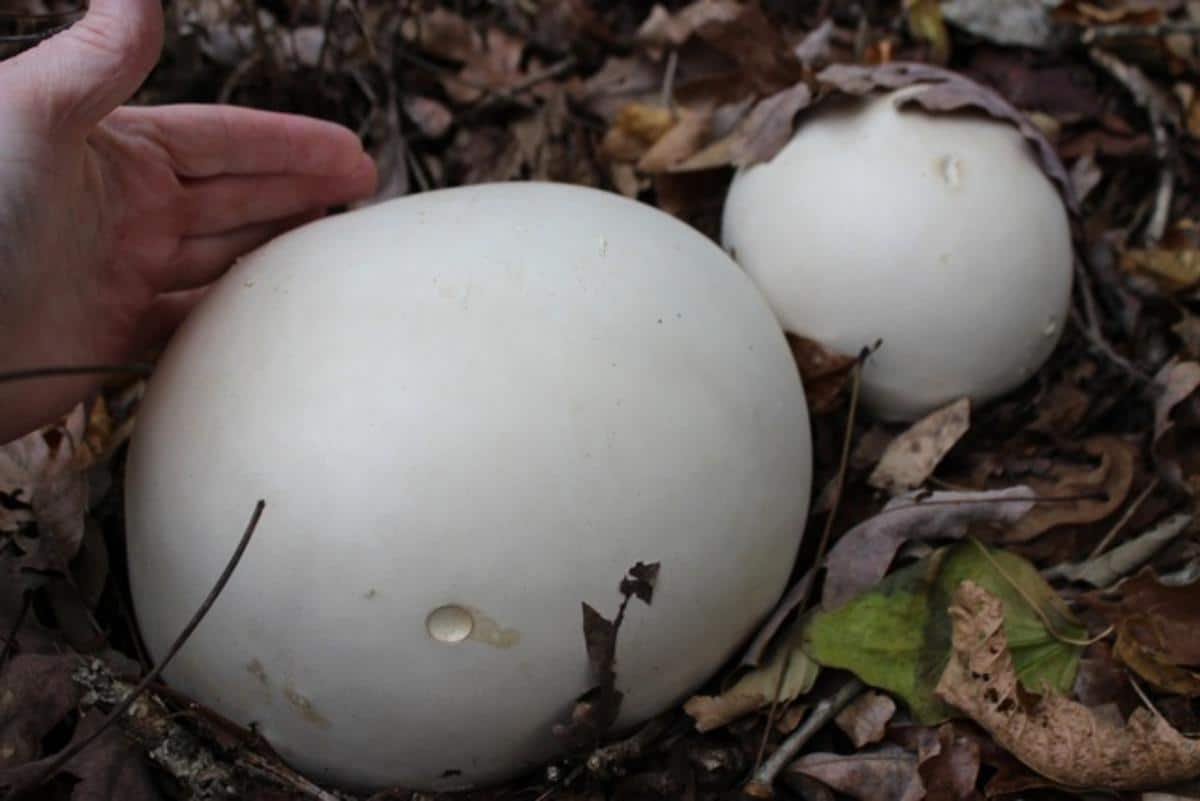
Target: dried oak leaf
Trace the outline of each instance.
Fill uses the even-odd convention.
[[[864,95],[879,91],[887,91],[920,85],[926,87],[897,101],[900,107],[917,106],[931,113],[971,110],[984,113],[994,118],[1014,125],[1031,146],[1043,171],[1056,186],[1067,208],[1078,214],[1078,207],[1069,173],[1052,145],[1041,131],[1021,112],[996,92],[952,71],[931,65],[911,62],[892,62],[873,66],[838,64],[827,67],[817,75],[818,82],[828,88],[852,95]]]
[[[1081,599],[1116,628],[1117,636],[1114,652],[1120,660],[1146,680],[1167,691],[1193,696],[1200,695],[1200,582],[1183,585],[1164,585],[1149,568],[1134,576],[1122,582],[1113,590],[1106,593],[1092,593]]]
[[[1156,376],[1156,384],[1163,388],[1155,403],[1154,439],[1152,449],[1160,476],[1173,487],[1195,495],[1200,488],[1200,450],[1197,446],[1200,432],[1200,397],[1196,394],[1200,386],[1200,363],[1192,361],[1171,361],[1162,368]]]
[[[877,583],[886,573],[901,545],[912,539],[959,539],[966,535],[972,524],[1010,525],[1034,507],[1034,493],[1029,487],[1017,486],[1005,489],[982,492],[940,492],[896,498],[889,502],[880,513],[846,532],[831,549],[826,560],[826,576],[823,593],[823,609],[834,609]]]
[[[931,413],[914,424],[891,443],[885,451],[879,463],[867,480],[870,485],[896,495],[915,489],[923,484],[932,474],[943,458],[968,430],[970,425],[970,400],[963,398]]]
[[[919,801],[926,795],[917,768],[917,757],[899,746],[885,745],[878,748],[847,755],[828,753],[808,753],[793,762],[786,768],[785,776],[800,774],[816,779],[838,791],[861,801]]]
[[[863,693],[836,716],[835,723],[850,739],[857,749],[881,741],[886,733],[887,725],[896,712],[896,705],[890,696],[872,691]]]
[[[1187,739],[1157,715],[1140,707],[1123,723],[1053,692],[1034,697],[1020,688],[1009,651],[1009,641],[1004,628],[1004,606],[998,598],[968,579],[957,588],[950,611],[952,623],[952,655],[937,685],[938,696],[974,719],[1002,746],[1039,774],[1063,785],[1124,790],[1145,789],[1187,780],[1200,774],[1200,743]]]
[[[757,3],[741,3],[734,0],[698,0],[673,14],[660,5],[656,5],[638,31],[637,38],[641,45],[659,51],[680,47],[694,37],[699,38],[734,62],[740,75],[748,79],[760,94],[769,94],[792,85],[803,76],[803,67],[777,26],[771,23]]]
[[[1054,465],[1054,479],[1030,478],[1029,483],[1043,500],[1006,532],[1005,540],[1009,542],[1026,542],[1059,525],[1079,525],[1097,522],[1115,512],[1124,502],[1132,486],[1137,456],[1136,450],[1122,439],[1109,435],[1098,435],[1082,442],[1083,451],[1100,461],[1096,466],[1067,464]]]

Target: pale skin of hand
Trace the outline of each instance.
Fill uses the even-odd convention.
[[[327,207],[365,198],[375,191],[376,169],[353,132],[334,124],[302,117],[223,106],[123,107],[153,67],[161,48],[163,20],[159,0],[93,0],[86,16],[68,30],[0,65],[0,372],[47,366],[108,364],[139,358],[166,338],[212,283],[241,255],[291,227],[321,215]],[[98,387],[101,376],[75,376],[0,383],[0,444],[55,419]]]

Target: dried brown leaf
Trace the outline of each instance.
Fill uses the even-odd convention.
[[[976,786],[981,764],[981,749],[977,739],[964,733],[956,723],[948,722],[938,727],[933,737],[924,742],[918,754],[918,770],[923,784],[927,789],[925,801],[964,801],[978,796]]]
[[[1117,637],[1114,652],[1119,659],[1146,680],[1167,691],[1193,696],[1200,695],[1200,618],[1200,582],[1182,585],[1163,585],[1150,569],[1146,569],[1124,581],[1111,591],[1084,596],[1083,600],[1116,628]]]
[[[1120,262],[1122,269],[1132,273],[1144,275],[1152,279],[1168,292],[1180,292],[1194,288],[1200,281],[1200,249],[1188,248],[1177,249],[1157,248],[1155,249],[1128,249],[1122,253]]]
[[[1200,775],[1200,744],[1184,737],[1159,716],[1144,708],[1136,709],[1127,722],[1116,722],[1081,704],[1053,693],[1033,698],[1019,688],[1004,630],[1002,602],[969,579],[958,586],[951,609],[953,654],[936,688],[940,698],[961,710],[989,732],[997,742],[1038,773],[1062,785],[1128,790],[1143,789],[1181,781]]]
[[[37,654],[18,654],[9,658],[0,671],[0,769],[16,767],[41,758],[42,740],[74,710],[79,700],[80,691],[71,678],[76,662],[75,658],[64,655]]]
[[[932,474],[943,458],[967,431],[970,425],[970,400],[963,398],[933,412],[913,425],[893,441],[885,451],[879,463],[867,480],[870,485],[896,495],[915,489],[923,484]]]
[[[828,348],[816,341],[788,333],[787,340],[800,372],[810,410],[814,415],[826,414],[836,409],[843,391],[848,385],[856,359]]]
[[[918,773],[916,756],[901,748],[889,744],[878,748],[847,755],[828,753],[809,753],[792,762],[785,771],[789,774],[799,773],[816,779],[838,791],[861,801],[919,801],[924,797],[925,791]]]
[[[939,539],[959,539],[966,535],[973,524],[1009,525],[1034,508],[1034,492],[1027,487],[1018,486],[1001,490],[982,492],[937,492],[923,496],[908,496],[894,499],[877,515],[853,528],[841,537],[831,550],[826,561],[827,570],[823,593],[823,609],[832,610],[874,585],[884,576],[900,547],[908,540]]]
[[[1084,452],[1100,460],[1096,466],[1068,464],[1054,465],[1052,479],[1030,479],[1029,483],[1044,500],[1006,532],[1005,539],[1010,542],[1026,542],[1060,525],[1079,525],[1096,522],[1105,518],[1122,506],[1132,486],[1137,455],[1135,449],[1123,440],[1112,435],[1099,435],[1083,441]]]
[[[812,92],[806,83],[799,82],[794,85],[759,100],[732,136],[728,144],[729,162],[735,166],[748,166],[769,160],[784,148],[795,132],[794,120],[797,114],[812,103]]]
[[[859,749],[882,740],[886,733],[887,725],[894,715],[897,708],[895,703],[890,696],[872,691],[861,694],[835,717],[836,724],[850,739],[854,746]]]
[[[616,615],[611,622],[588,604],[581,604],[583,616],[583,631],[590,673],[595,685],[576,700],[572,708],[570,721],[553,725],[553,733],[569,748],[579,748],[592,745],[611,727],[618,717],[624,694],[616,688],[616,657],[617,639],[630,600],[635,597],[647,605],[651,604],[660,564],[637,562],[619,582],[618,590],[623,597]]]
[[[657,52],[681,46],[694,37],[699,38],[734,62],[740,75],[748,79],[760,94],[769,94],[791,85],[801,78],[804,69],[777,27],[770,22],[756,3],[740,3],[733,0],[697,0],[674,14],[657,5],[638,31],[638,42]]]

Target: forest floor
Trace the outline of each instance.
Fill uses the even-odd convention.
[[[1200,797],[1200,633],[1200,215],[1195,187],[1200,154],[1200,3],[1189,0],[827,0],[650,4],[642,0],[168,0],[164,55],[136,103],[223,102],[323,116],[358,131],[380,164],[382,198],[484,181],[553,180],[604,188],[660,207],[717,240],[726,191],[737,168],[769,160],[831,97],[917,83],[933,85],[938,106],[993,116],[1021,130],[1071,213],[1077,263],[1069,320],[1051,359],[1021,387],[990,404],[953,403],[912,426],[878,422],[859,406],[860,354],[839,354],[813,340],[791,338],[812,412],[815,464],[811,517],[791,591],[743,656],[681,706],[621,740],[603,731],[608,710],[578,707],[578,721],[595,728],[560,760],[509,785],[465,794],[476,799],[712,799],[738,796],[876,801],[1113,797],[1154,801]],[[282,764],[258,737],[154,681],[111,726],[107,718],[149,668],[137,642],[123,567],[122,471],[144,382],[118,377],[66,419],[0,450],[0,786],[12,797],[134,801],[232,796],[253,801],[367,798],[316,786]],[[19,51],[37,33],[78,18],[77,8],[51,0],[25,0],[0,11],[0,57]],[[375,800],[429,797],[392,789]],[[65,765],[62,755],[105,727]]]

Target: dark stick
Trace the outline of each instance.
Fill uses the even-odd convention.
[[[50,377],[59,377],[81,375],[129,373],[144,376],[151,375],[153,368],[152,364],[135,362],[126,364],[72,365],[53,366],[23,369],[4,372],[0,372],[0,383]]]
[[[50,778],[66,763],[83,751],[114,723],[121,718],[149,686],[157,680],[163,671],[190,637],[217,599],[232,575],[248,546],[266,505],[265,500],[260,499],[256,504],[251,517],[234,553],[209,594],[157,666],[141,680],[119,705],[112,710],[100,726],[89,736],[64,749],[27,785],[28,790],[40,785]],[[18,797],[23,793],[10,791],[9,797]]]

